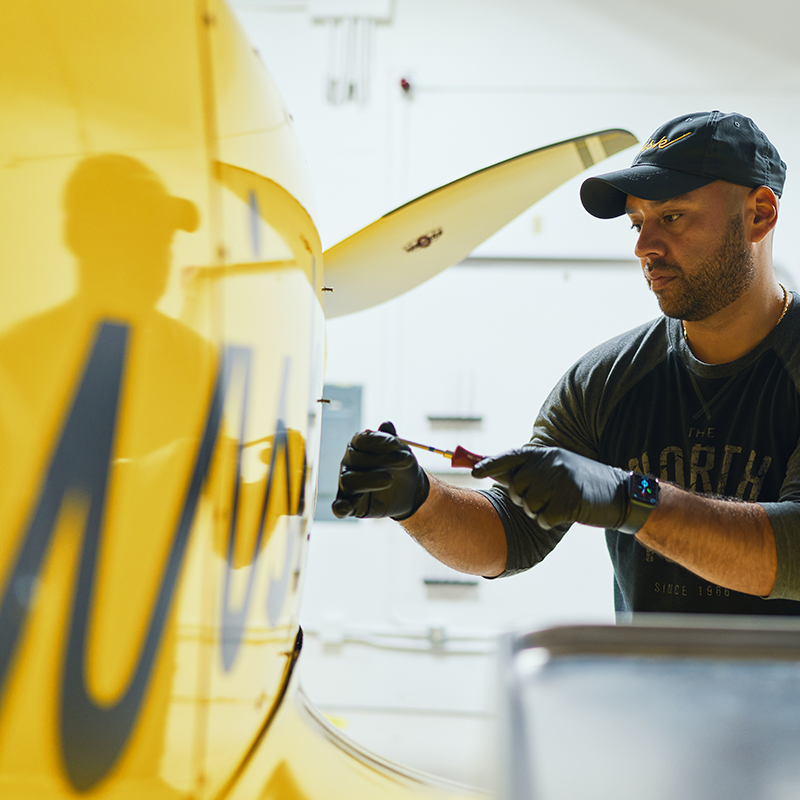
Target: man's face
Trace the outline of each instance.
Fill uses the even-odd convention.
[[[629,196],[626,209],[633,227],[639,234],[635,249],[648,284],[656,296],[662,311],[666,316],[691,321],[706,319],[734,302],[752,285],[755,275],[755,266],[751,247],[745,236],[742,215],[742,204],[748,189],[721,182],[715,182],[692,192],[666,201],[649,201]]]

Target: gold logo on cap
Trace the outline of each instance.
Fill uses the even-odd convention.
[[[664,149],[691,135],[694,132],[690,131],[670,141],[666,137],[662,137],[662,139],[656,142],[651,138],[642,147],[640,153],[647,150],[660,149],[658,150]]]

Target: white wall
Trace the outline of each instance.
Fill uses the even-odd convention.
[[[637,0],[533,0],[362,0],[362,5],[391,9],[390,21],[373,27],[368,101],[332,105],[326,101],[326,78],[334,72],[331,27],[314,20],[311,12],[333,11],[348,0],[240,0],[234,6],[286,99],[318,190],[315,217],[326,248],[403,202],[473,170],[552,142],[608,127],[625,127],[644,140],[659,123],[684,112],[716,108],[749,114],[766,131],[790,166],[775,254],[785,282],[793,286],[800,231],[793,171],[800,170],[797,32],[800,8],[791,1],[751,3]],[[587,348],[658,313],[630,255],[633,239],[624,220],[600,222],[585,213],[577,199],[582,176],[562,187],[476,251],[475,257],[389,304],[329,323],[327,382],[364,385],[364,425],[372,427],[391,418],[406,437],[452,449],[457,443],[477,452],[496,452],[526,440],[537,408],[557,377]],[[601,533],[577,527],[541,566],[517,578],[432,591],[423,580],[449,575],[390,522],[318,523],[313,530],[302,619],[307,638],[301,673],[309,695],[355,737],[385,755],[433,772],[483,786],[491,785],[492,649],[496,634],[527,619],[532,624],[612,620],[611,573]],[[477,429],[443,430],[430,427],[428,414],[475,414],[484,419]],[[600,171],[628,164],[634,153],[630,150],[607,161]],[[432,455],[421,460],[431,470],[448,470]],[[403,76],[411,82],[409,94],[399,88]]]
[[[540,0],[393,0],[392,23],[375,25],[369,103],[332,106],[325,102],[326,77],[329,73],[329,29],[311,18],[308,6],[336,8],[346,0],[238,0],[235,6],[262,58],[276,79],[294,119],[317,188],[318,222],[325,246],[333,244],[397,205],[441,184],[518,153],[595,130],[623,126],[644,140],[659,124],[678,114],[711,108],[748,113],[768,133],[790,166],[784,216],[793,217],[800,193],[792,193],[792,165],[800,164],[798,85],[800,58],[795,39],[800,10],[792,0],[764,0],[756,9],[745,0],[675,0],[667,4],[653,0],[561,0],[557,3]],[[617,225],[592,219],[577,202],[578,178],[528,213],[517,235],[502,235],[480,254],[555,257],[628,258],[631,245]],[[786,224],[776,242],[778,262],[793,265],[800,232]],[[606,162],[609,169],[630,163],[632,150]],[[542,232],[534,236],[527,221],[540,216]],[[400,88],[400,78],[408,77],[413,88],[408,96]]]

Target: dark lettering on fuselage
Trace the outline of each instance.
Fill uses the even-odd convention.
[[[32,512],[0,601],[0,704],[31,608],[29,595],[37,581],[65,500],[73,496],[86,500],[88,507],[63,673],[60,734],[62,758],[69,782],[79,791],[88,791],[106,776],[124,750],[140,712],[162,638],[201,493],[220,431],[223,409],[234,372],[249,374],[249,351],[243,348],[226,348],[217,373],[203,431],[181,507],[181,512],[171,537],[172,542],[135,670],[121,697],[111,704],[96,704],[86,686],[87,639],[107,497],[107,489],[130,332],[128,326],[104,321],[98,325],[96,336]],[[279,441],[283,444],[288,479],[288,452],[285,423],[278,420],[271,470],[275,467]],[[250,594],[235,616],[243,621]],[[272,482],[270,474],[263,503],[268,504]],[[228,662],[234,663],[235,647]]]
[[[241,487],[241,459],[244,441],[249,381],[249,353],[247,360],[242,362],[244,368],[241,407],[241,424],[237,449],[236,477],[233,487],[233,499],[228,541],[228,558],[223,589],[221,632],[221,653],[224,670],[228,671],[232,668],[242,640],[255,581],[256,570],[250,565],[244,597],[241,605],[237,610],[231,607],[230,599],[233,573],[233,564],[237,538]],[[276,430],[272,448],[269,470],[260,507],[258,526],[250,564],[254,563],[261,548],[265,532],[265,525],[279,458],[283,458],[286,492],[285,507],[291,510],[291,482],[290,459],[287,430],[283,420],[286,415],[286,397],[290,363],[288,358],[285,362]],[[288,568],[286,564],[279,584],[283,585]],[[281,607],[287,585],[279,594]],[[290,559],[293,552],[291,540],[287,546]],[[276,623],[270,609],[269,617],[271,625]],[[272,604],[272,584],[270,584],[270,607]]]

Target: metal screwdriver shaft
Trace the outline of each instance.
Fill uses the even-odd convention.
[[[471,468],[485,457],[473,453],[458,445],[454,451],[440,449],[398,437],[400,441],[407,445],[439,454],[451,460],[452,467]]]

